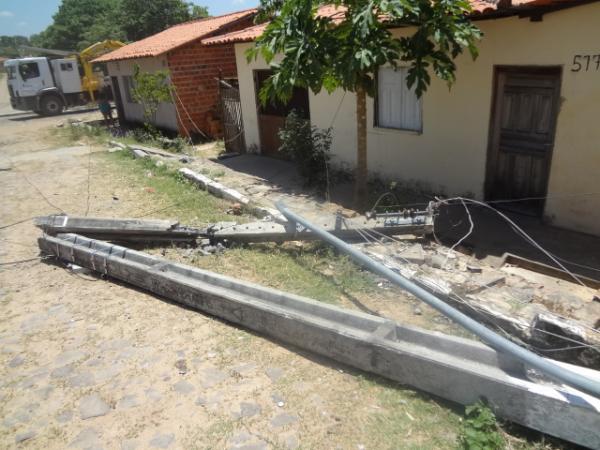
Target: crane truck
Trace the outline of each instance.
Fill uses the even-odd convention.
[[[30,57],[6,60],[4,64],[6,73],[11,105],[14,109],[25,111],[33,111],[39,114],[48,116],[61,114],[66,108],[84,105],[95,100],[98,93],[104,86],[104,80],[102,74],[94,71],[91,62],[95,58],[125,45],[119,41],[107,40],[92,45],[78,54],[57,50],[40,49],[32,47],[25,47],[30,50],[53,55],[55,58],[45,57]]]

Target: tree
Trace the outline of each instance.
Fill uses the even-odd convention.
[[[197,5],[190,3],[190,19],[199,19],[209,17],[208,7],[204,6]]]
[[[142,105],[146,129],[153,135],[155,129],[153,124],[156,122],[156,114],[161,103],[172,101],[171,94],[171,86],[169,80],[169,72],[166,70],[161,70],[154,72],[142,72],[137,64],[134,67],[134,81],[133,98]]]
[[[0,56],[9,57],[18,57],[20,54],[19,50],[19,46],[24,45],[30,45],[29,39],[25,36],[21,36],[17,35],[13,36],[8,36],[4,35],[0,37]]]
[[[315,0],[261,0],[261,18],[270,17],[270,22],[254,47],[247,52],[250,59],[262,55],[274,72],[260,92],[261,101],[266,102],[273,97],[286,102],[291,96],[294,86],[305,87],[318,94],[324,87],[330,93],[339,88],[356,93],[357,129],[357,159],[354,202],[357,208],[364,208],[367,194],[367,138],[366,97],[375,95],[378,69],[385,65],[397,66],[400,61],[410,64],[407,79],[409,88],[414,86],[419,98],[431,83],[430,71],[450,85],[455,81],[455,58],[467,48],[473,58],[477,56],[476,42],[480,37],[480,32],[467,17],[471,9],[469,0],[337,0],[326,2]],[[323,3],[341,7],[342,17],[336,21],[317,12]],[[397,39],[389,30],[392,25],[413,26],[411,34]],[[274,62],[279,55],[282,59]]]
[[[169,27],[195,18],[208,16],[208,11],[206,7],[197,6],[182,0],[121,0],[120,16],[122,17],[122,27],[128,39],[132,41],[138,40],[157,33]]]
[[[191,19],[208,16],[208,8],[179,0],[63,0],[58,11],[53,17],[53,23],[40,33],[31,37],[32,45],[47,48],[66,50],[81,50],[97,42],[109,39],[124,41],[128,40],[132,41],[141,39],[161,31],[168,27]]]
[[[80,50],[99,40],[122,37],[123,35],[115,26],[115,14],[121,0],[63,0],[59,7],[58,11],[53,17],[53,23],[40,33],[32,37],[32,43],[37,46],[63,50]]]

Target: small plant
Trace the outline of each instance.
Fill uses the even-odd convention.
[[[171,87],[169,81],[169,72],[165,70],[161,70],[154,72],[142,72],[139,65],[134,65],[134,77],[135,84],[132,93],[135,101],[139,102],[142,105],[146,130],[152,136],[157,137],[159,133],[153,125],[156,121],[156,113],[161,103],[172,101],[171,94]]]
[[[308,186],[315,187],[320,194],[326,193],[329,182],[329,173],[328,166],[330,158],[330,149],[332,141],[332,132],[331,128],[323,130],[311,125],[309,121],[301,117],[295,110],[287,116],[284,127],[278,132],[282,143],[279,149],[282,153],[290,158],[297,164],[300,175],[305,179]]]
[[[465,450],[500,450],[505,447],[503,438],[498,432],[498,428],[495,416],[491,408],[480,401],[465,408],[465,419],[463,420],[462,429],[459,438],[460,447]]]

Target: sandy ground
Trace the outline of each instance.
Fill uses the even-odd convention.
[[[70,271],[61,266],[37,260],[14,265],[5,263],[37,257],[37,231],[26,218],[63,211],[78,214],[126,216],[136,209],[135,196],[140,189],[113,175],[111,166],[96,153],[105,149],[84,146],[60,147],[47,131],[70,117],[89,118],[98,116],[97,112],[50,118],[7,112],[5,90],[0,88],[0,169],[0,329],[0,448],[60,449],[235,448],[239,449],[296,448],[343,449],[386,448],[447,448],[453,445],[458,417],[449,409],[419,395],[312,358],[216,320],[163,301],[131,288]],[[391,441],[387,430],[393,430],[403,441]]]

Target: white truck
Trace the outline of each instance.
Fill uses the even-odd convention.
[[[65,108],[87,104],[90,100],[88,93],[83,90],[77,58],[50,59],[45,57],[30,57],[24,58],[7,60],[4,64],[7,75],[8,88],[12,107],[17,110],[32,111],[42,115],[57,115],[62,113]]]
[[[61,114],[65,108],[84,105],[95,99],[95,95],[110,84],[104,82],[103,72],[97,72],[92,66],[92,61],[99,56],[124,46],[120,41],[106,40],[93,44],[76,55],[71,52],[33,47],[21,46],[24,50],[31,50],[45,54],[58,55],[62,58],[32,57],[6,60],[4,66],[7,73],[8,88],[12,107],[17,110],[32,111],[44,115],[54,115]],[[106,91],[110,94],[110,89]]]

